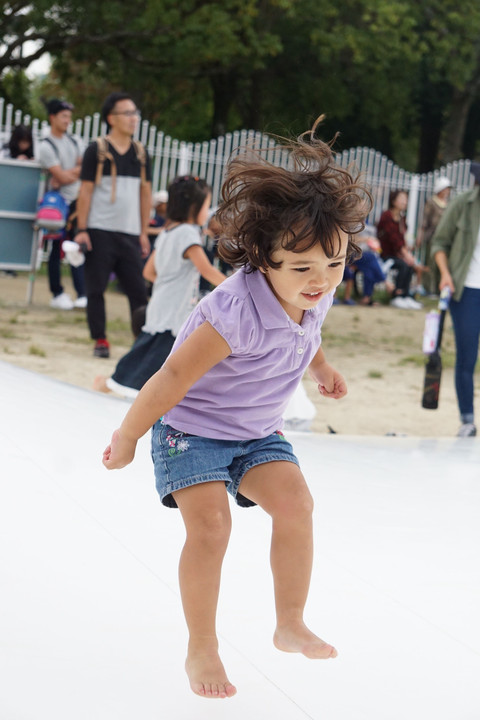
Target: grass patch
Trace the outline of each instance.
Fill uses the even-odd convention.
[[[398,361],[398,365],[403,366],[408,365],[412,365],[420,367],[424,366],[426,362],[426,356],[421,353],[412,355],[406,356],[402,358]]]
[[[399,360],[398,365],[403,366],[410,364],[420,367],[424,367],[427,361],[427,356],[422,353],[419,353],[403,357]],[[450,369],[454,368],[455,364],[455,353],[446,351],[441,353],[442,365],[442,369]]]
[[[118,317],[107,321],[107,328],[109,332],[124,332],[131,333],[131,327],[130,320],[126,320]]]
[[[383,374],[381,371],[375,370],[370,370],[367,375],[368,378],[375,379],[379,379],[383,378]]]
[[[45,321],[44,326],[51,328],[58,326],[69,325],[86,325],[86,316],[82,315],[72,314],[70,310],[68,312],[56,314],[49,319]]]
[[[70,336],[65,338],[65,342],[71,344],[85,345],[89,345],[93,342],[88,336],[82,337]]]
[[[18,337],[14,332],[13,330],[6,328],[1,328],[0,331],[0,337],[6,339],[13,339]]]
[[[46,354],[44,350],[35,345],[31,345],[29,349],[29,354],[31,355],[40,357],[45,358]]]

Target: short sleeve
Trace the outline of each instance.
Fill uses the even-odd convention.
[[[248,353],[257,346],[256,338],[257,319],[248,298],[242,298],[222,291],[220,287],[201,301],[199,308],[204,318],[222,337],[228,344],[233,354],[239,355]]]
[[[87,148],[83,156],[80,179],[83,181],[95,182],[97,163],[97,143],[93,141]]]
[[[51,143],[46,140],[42,140],[39,144],[39,151],[38,156],[41,167],[48,169],[55,166],[60,165],[60,161],[59,157]]]
[[[193,245],[202,245],[201,239],[198,226],[190,224],[183,224],[169,231],[163,231],[174,233],[176,253],[179,257],[183,257],[184,252]],[[155,250],[162,249],[163,233],[160,233],[155,243]]]

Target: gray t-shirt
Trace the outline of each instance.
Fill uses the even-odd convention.
[[[152,296],[148,304],[146,314],[146,320],[143,331],[153,334],[170,331],[175,337],[196,303],[199,277],[199,272],[191,261],[183,256],[186,250],[193,245],[198,245],[202,246],[199,227],[192,224],[182,224],[169,230],[162,231],[155,242],[155,268],[157,275],[152,292]]]
[[[69,170],[74,168],[81,157],[83,153],[83,147],[79,137],[74,137],[65,133],[61,138],[55,137],[50,133],[47,137],[39,142],[39,161],[43,168],[48,169],[58,165],[64,170]],[[59,189],[60,194],[70,203],[78,197],[80,185],[80,180],[66,185],[62,185]]]

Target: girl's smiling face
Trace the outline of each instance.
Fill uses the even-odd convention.
[[[304,311],[315,307],[322,298],[336,289],[342,280],[345,266],[348,237],[344,231],[338,230],[339,244],[337,255],[329,259],[319,243],[303,252],[293,252],[281,248],[274,252],[272,258],[276,262],[281,262],[281,266],[277,269],[269,267],[261,270],[264,274],[274,294],[288,315],[297,323],[301,323]]]

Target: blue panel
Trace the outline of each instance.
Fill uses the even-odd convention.
[[[0,266],[8,268],[8,266],[24,266],[30,270],[33,244],[36,240],[32,220],[18,219],[3,216],[7,213],[29,213],[33,215],[36,210],[42,169],[36,163],[9,161],[0,161]]]
[[[32,165],[23,163],[5,163],[0,162],[0,212],[5,211],[34,212],[36,208],[38,195],[38,190],[41,172],[41,168],[36,165]]]
[[[31,220],[24,220],[0,218],[0,265],[19,264],[25,265],[30,269],[32,249],[32,243],[34,239],[34,235]]]

